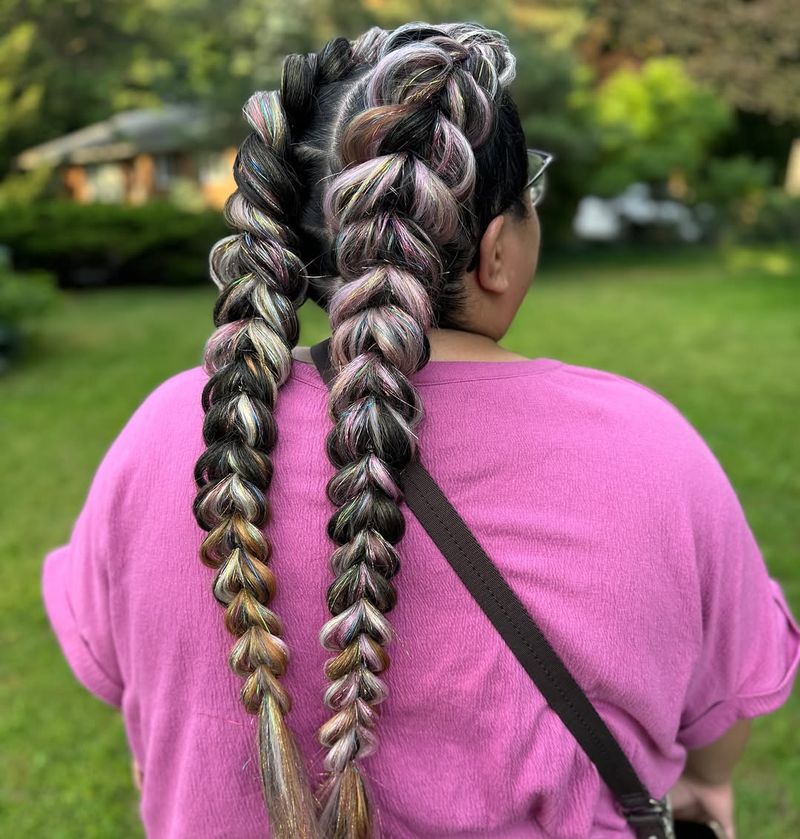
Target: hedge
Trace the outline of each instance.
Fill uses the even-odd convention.
[[[0,243],[10,248],[14,265],[17,270],[39,269],[53,272],[62,287],[145,284],[179,285],[208,282],[208,254],[215,241],[231,232],[219,211],[187,212],[161,200],[140,206],[100,204],[79,204],[61,200],[0,207]]]

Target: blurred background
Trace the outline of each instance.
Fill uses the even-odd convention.
[[[556,153],[540,214],[543,240],[539,272],[504,345],[518,352],[619,372],[650,386],[671,400],[702,433],[731,478],[772,575],[779,579],[796,614],[800,614],[800,374],[800,21],[795,0],[601,0],[597,2],[451,2],[292,0],[0,0],[0,432],[4,454],[0,524],[0,644],[0,836],[63,837],[141,836],[127,748],[119,715],[83,691],[72,677],[52,637],[40,602],[39,575],[44,551],[66,542],[100,458],[135,408],[152,389],[175,372],[200,364],[216,294],[207,270],[208,250],[227,230],[220,211],[234,185],[230,168],[248,129],[239,109],[253,90],[275,87],[285,53],[316,50],[334,34],[354,37],[373,24],[389,27],[411,20],[477,20],[508,33],[519,62],[514,91],[530,145]],[[758,720],[736,780],[740,835],[765,839],[796,836],[800,830],[800,705],[797,692],[780,712]],[[311,304],[303,308],[301,344],[312,344],[327,334],[325,314]]]

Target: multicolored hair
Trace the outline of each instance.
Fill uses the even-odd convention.
[[[429,361],[428,329],[436,327],[460,328],[464,302],[463,271],[474,267],[478,243],[489,220],[501,212],[528,213],[523,194],[527,168],[524,133],[508,89],[516,64],[504,35],[473,23],[436,25],[412,23],[389,32],[374,27],[354,42],[337,37],[316,53],[286,57],[279,91],[255,92],[242,110],[253,131],[241,145],[234,166],[237,188],[225,207],[225,218],[238,232],[215,244],[210,257],[211,274],[221,291],[213,313],[216,330],[207,343],[204,364],[209,379],[203,392],[205,450],[196,465],[195,518],[208,535],[201,545],[201,560],[216,571],[212,593],[225,608],[225,626],[236,638],[229,666],[244,680],[240,698],[248,711],[259,716],[259,768],[274,837],[366,838],[376,836],[374,804],[361,760],[377,749],[378,704],[388,697],[384,673],[393,632],[386,616],[397,600],[393,580],[401,564],[395,547],[405,531],[398,474],[417,453],[416,428],[424,413],[412,376]],[[328,524],[334,578],[326,595],[331,616],[320,632],[321,645],[335,654],[324,667],[330,683],[323,699],[332,714],[319,731],[328,776],[314,793],[286,717],[292,704],[280,681],[289,660],[280,619],[270,608],[276,585],[269,563],[272,546],[264,531],[270,519],[271,453],[278,437],[273,414],[279,389],[289,374],[299,334],[297,310],[308,297],[325,307],[331,321],[331,358],[337,374],[330,390],[327,454],[336,471],[326,487],[335,511]]]

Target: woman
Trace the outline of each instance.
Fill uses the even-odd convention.
[[[631,835],[608,789],[403,503],[397,472],[419,454],[590,697],[654,795],[674,789],[676,806],[733,827],[729,772],[744,742],[746,719],[776,709],[787,699],[798,665],[800,633],[777,583],[769,577],[733,488],[707,445],[677,409],[653,391],[622,376],[546,358],[527,359],[499,347],[536,271],[540,227],[533,203],[547,158],[527,152],[518,114],[508,92],[516,65],[503,36],[474,24],[410,24],[388,33],[374,28],[353,43],[336,38],[316,54],[286,58],[280,90],[255,93],[243,109],[253,131],[240,148],[226,217],[237,231],[212,250],[211,273],[221,290],[203,363],[162,383],[139,407],[102,462],[69,543],[47,555],[43,586],[49,617],[76,675],[96,695],[121,709],[142,785],[141,814],[148,836],[159,837],[427,837],[479,835],[561,837]],[[335,380],[330,395],[299,338],[298,309],[310,297],[330,315]]]

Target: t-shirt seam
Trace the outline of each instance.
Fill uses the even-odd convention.
[[[414,387],[421,388],[445,384],[462,383],[471,383],[477,381],[491,381],[518,378],[530,377],[552,373],[566,366],[566,362],[557,361],[550,368],[495,375],[465,377],[418,382],[414,383]],[[296,373],[294,369],[290,375],[292,379],[303,383],[318,390],[324,391],[328,389],[324,382],[317,383]]]

